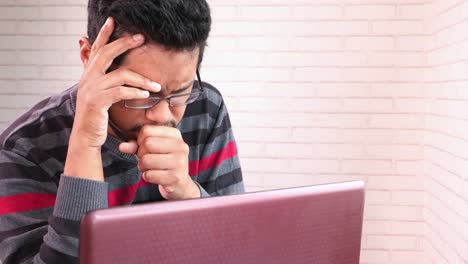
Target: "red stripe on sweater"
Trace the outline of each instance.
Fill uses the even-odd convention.
[[[142,177],[138,183],[108,192],[108,206],[111,207],[130,203],[134,198],[139,187],[145,186],[148,185],[153,185],[153,184],[145,182]]]
[[[11,213],[17,213],[25,211],[47,208],[54,206],[56,198],[56,196],[52,194],[42,193],[28,193],[24,194],[19,194],[6,197],[0,197],[0,215],[3,215]]]
[[[189,173],[192,177],[197,175],[201,172],[219,165],[224,161],[233,157],[238,153],[235,141],[231,141],[233,142],[228,143],[224,148],[219,151],[215,152],[208,156],[199,160],[189,161]]]
[[[237,155],[237,148],[234,141],[226,145],[226,147],[219,151],[213,153],[207,157],[197,160],[189,162],[189,175],[196,176],[200,172],[216,166],[220,164],[225,160],[229,159],[236,155]],[[135,184],[119,189],[112,191],[108,193],[108,203],[109,207],[111,207],[130,203],[134,198],[138,188],[142,186],[153,185],[153,184],[145,182],[142,177],[139,182]]]

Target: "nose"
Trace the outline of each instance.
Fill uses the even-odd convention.
[[[153,106],[153,107],[146,110],[145,115],[146,119],[158,124],[163,124],[168,122],[171,120],[173,120],[172,113],[169,107],[167,100],[162,100],[157,104]]]

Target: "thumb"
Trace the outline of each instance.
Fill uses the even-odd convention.
[[[136,154],[138,149],[138,146],[137,141],[133,140],[130,140],[132,141],[121,143],[119,146],[119,151],[123,152],[121,153],[132,154]]]

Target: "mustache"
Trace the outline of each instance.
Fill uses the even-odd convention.
[[[172,120],[164,123],[159,123],[155,122],[144,124],[139,124],[135,125],[131,130],[130,128],[130,132],[134,132],[135,133],[140,131],[143,127],[147,125],[156,126],[163,126],[175,128],[177,127],[176,121]]]

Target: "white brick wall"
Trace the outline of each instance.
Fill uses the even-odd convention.
[[[468,263],[468,228],[468,181],[467,126],[466,114],[468,94],[466,74],[468,53],[468,0],[209,0],[213,9],[214,24],[202,74],[204,79],[218,87],[225,96],[236,133],[248,191],[360,179],[366,181],[367,193],[361,263]],[[0,129],[41,98],[60,91],[77,81],[81,73],[78,49],[78,38],[86,33],[86,0],[1,0],[0,6]]]
[[[468,103],[466,95],[468,81],[467,77],[468,61],[468,1],[439,0],[434,2],[430,15],[430,19],[426,22],[426,26],[430,33],[431,39],[427,55],[427,63],[433,70],[428,77],[428,83],[425,90],[428,104],[426,120],[426,137],[424,150],[425,158],[425,176],[426,202],[424,211],[426,223],[425,240],[424,246],[426,254],[425,259],[428,263],[468,263],[468,197],[468,157],[467,115]]]
[[[43,98],[60,91],[74,83],[81,74],[81,70],[78,51],[78,40],[80,35],[85,34],[86,8],[87,1],[83,0],[67,1],[46,1],[20,0],[16,1],[2,0],[0,4],[0,130],[4,129],[10,121]]]

